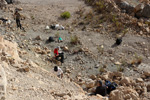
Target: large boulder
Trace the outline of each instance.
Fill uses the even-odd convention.
[[[116,4],[121,8],[121,9],[126,11],[126,13],[131,14],[134,10],[134,6],[130,5],[129,3],[125,1],[120,1],[122,2]]]
[[[150,4],[146,4],[144,8],[140,11],[135,14],[136,17],[139,18],[141,17],[150,18]]]
[[[8,57],[14,59],[16,62],[21,61],[22,61],[19,56],[17,46],[18,46],[17,43],[10,42],[6,40],[5,41],[1,35],[0,37],[0,51],[2,51],[3,58],[6,57]],[[1,56],[1,58],[2,58],[2,57]]]
[[[9,4],[11,4],[15,1],[13,0],[7,0],[5,1]]]
[[[134,90],[130,88],[126,87],[122,87],[124,86],[120,87],[110,93],[110,100],[141,100],[139,98],[139,94]]]
[[[144,8],[144,4],[141,3],[137,5],[134,9],[134,13],[135,13],[142,10]]]
[[[4,0],[0,0],[0,8],[1,8],[7,5],[7,2]]]
[[[119,77],[123,77],[125,75],[121,72],[113,72],[114,74],[114,76]]]
[[[85,84],[87,88],[91,88],[95,86],[95,81],[91,79],[87,79],[85,83]]]
[[[120,83],[123,85],[123,84],[128,85],[130,85],[131,81],[132,80],[128,77],[125,77],[121,79]]]
[[[150,67],[150,65],[149,64],[145,64],[143,63],[138,66],[138,70],[139,72],[143,72],[143,75],[147,77],[150,77],[150,71],[149,73]]]

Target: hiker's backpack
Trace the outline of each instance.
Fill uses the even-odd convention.
[[[111,83],[111,82],[107,80],[106,79],[105,84],[107,87],[107,92],[109,95],[111,91],[115,90],[118,85],[114,82]]]
[[[111,84],[111,82],[107,80],[106,79],[105,84],[106,86],[110,86]]]
[[[114,82],[112,82],[111,85],[111,89],[114,90],[115,90],[118,85]]]
[[[50,25],[51,29],[55,30],[56,29],[55,25],[51,25],[51,27]]]
[[[116,40],[116,44],[119,45],[122,43],[122,38],[117,38]]]
[[[49,37],[48,41],[50,42],[54,42],[54,41],[53,37]]]

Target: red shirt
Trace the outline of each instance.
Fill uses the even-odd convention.
[[[59,55],[57,47],[55,50],[54,48],[54,55],[57,56]]]

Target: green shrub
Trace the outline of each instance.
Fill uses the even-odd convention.
[[[62,13],[61,16],[62,18],[67,19],[71,17],[71,16],[70,12],[66,11]]]
[[[77,45],[79,42],[79,40],[77,36],[75,35],[76,36],[71,36],[71,42],[70,40],[71,44]]]

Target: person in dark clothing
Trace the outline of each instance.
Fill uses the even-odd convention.
[[[95,96],[97,94],[103,95],[101,96],[106,96],[107,94],[107,87],[104,85],[103,85],[101,81],[98,81],[98,85],[95,92]]]
[[[21,23],[20,22],[21,16],[19,12],[17,11],[15,11],[14,16],[16,21],[17,27],[18,28],[22,29]]]

